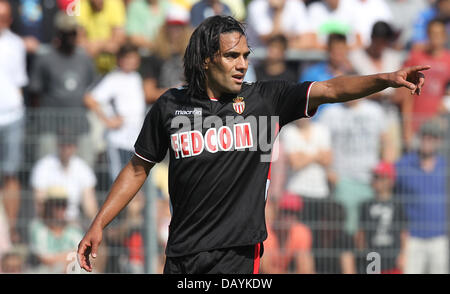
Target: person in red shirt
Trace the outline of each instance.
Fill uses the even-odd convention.
[[[427,64],[431,66],[431,70],[428,73],[428,77],[427,86],[422,89],[420,98],[417,96],[410,96],[408,90],[398,89],[397,92],[402,103],[402,110],[404,121],[403,127],[406,144],[410,146],[412,139],[422,123],[428,119],[438,114],[442,109],[443,98],[446,93],[446,88],[450,80],[450,51],[445,47],[447,36],[445,25],[441,20],[436,19],[429,22],[427,31],[429,39],[427,46],[423,49],[412,50],[404,65],[409,66],[413,64]]]

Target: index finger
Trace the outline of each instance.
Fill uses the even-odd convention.
[[[419,66],[414,66],[410,68],[410,71],[422,71],[431,69],[431,66],[429,65],[417,65]]]

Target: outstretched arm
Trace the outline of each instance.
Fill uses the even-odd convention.
[[[310,88],[308,112],[312,113],[320,104],[329,103],[345,102],[368,96],[389,87],[397,88],[402,87],[408,88],[412,94],[419,94],[425,82],[425,77],[421,71],[430,69],[430,66],[415,66],[405,68],[395,72],[385,73],[363,76],[342,76],[321,82],[315,82]]]
[[[119,213],[132,199],[140,189],[144,183],[150,171],[154,164],[145,161],[135,156],[133,156],[129,163],[125,166],[113,184],[110,192],[105,202],[95,218],[88,231],[78,246],[78,260],[81,267],[87,271],[92,272],[92,266],[89,257],[95,258],[97,253],[98,246],[100,245],[102,238],[102,231]]]

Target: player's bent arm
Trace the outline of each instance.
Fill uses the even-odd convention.
[[[129,163],[124,167],[114,182],[105,202],[96,216],[84,238],[81,241],[78,246],[78,259],[81,267],[88,271],[92,271],[92,266],[89,259],[89,255],[94,258],[96,257],[98,247],[102,239],[102,231],[119,213],[133,198],[141,188],[154,164],[143,160],[136,156],[133,156]]]
[[[431,68],[429,66],[411,66],[395,72],[374,74],[375,75],[357,76],[341,76],[321,82],[315,82],[311,87],[309,97],[308,110],[313,111],[322,104],[327,103],[332,103],[345,102],[369,96],[383,90],[388,87],[395,87],[393,88],[406,87],[411,91],[411,94],[420,94],[421,89],[425,81],[424,75],[420,72]]]

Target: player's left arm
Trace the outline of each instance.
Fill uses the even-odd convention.
[[[412,95],[415,94],[419,95],[425,81],[425,75],[421,72],[432,68],[428,65],[407,67],[394,72],[384,73],[362,76],[341,76],[320,82],[315,82],[311,87],[309,94],[308,112],[312,113],[320,105],[326,103],[332,103],[345,102],[369,96],[390,87],[396,88],[405,87],[409,89]]]

